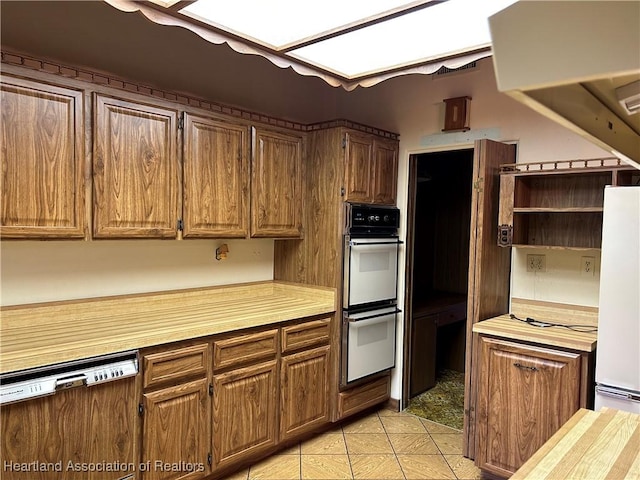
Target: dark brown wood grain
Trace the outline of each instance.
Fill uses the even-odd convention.
[[[84,146],[83,91],[23,79],[2,74],[0,106],[2,118],[0,125],[2,144],[0,149],[2,172],[0,189],[2,208],[0,234],[3,238],[81,238],[85,236],[84,182],[85,163]]]
[[[344,179],[345,201],[357,203],[372,203],[373,153],[373,137],[369,135],[365,135],[355,132],[347,132],[345,135],[345,150]]]
[[[249,134],[247,125],[231,123],[220,118],[210,118],[185,114],[184,127],[183,181],[183,203],[184,237],[213,237],[220,238],[247,237],[249,228],[248,218],[249,196]]]
[[[221,468],[259,454],[267,449],[276,445],[277,437],[277,408],[278,394],[277,361],[272,361],[250,366],[214,376],[213,385],[213,444],[215,468]]]
[[[475,431],[476,367],[473,361],[476,357],[474,340],[472,329],[474,323],[508,312],[509,297],[510,265],[511,261],[510,250],[497,246],[496,237],[499,203],[499,165],[515,162],[515,146],[487,140],[475,141],[474,150],[474,158],[471,224],[469,248],[469,276],[467,310],[467,323],[465,365],[465,382],[463,454],[471,459],[475,456]]]
[[[281,370],[280,430],[280,440],[286,440],[313,430],[329,422],[329,400],[327,396],[329,377],[329,362],[330,348],[329,345],[282,357]]]
[[[580,408],[581,366],[581,354],[532,346],[522,345],[479,336],[481,345],[478,399],[476,466],[489,472],[504,477],[510,476],[570,418]]]
[[[179,166],[177,158],[176,140],[177,134],[176,111],[94,94],[94,149],[93,156],[94,194],[94,219],[93,234],[95,238],[175,238],[177,234],[179,182]]]
[[[396,201],[398,170],[398,142],[389,140],[379,139],[375,138],[373,144],[372,188],[372,199],[373,203],[380,204],[395,205]]]
[[[253,127],[252,132],[251,185],[251,237],[260,237],[298,238],[302,236],[303,186],[303,135],[293,135],[286,133]]]
[[[137,453],[137,405],[135,401],[135,378],[131,378],[95,386],[75,388],[58,392],[54,395],[8,405],[0,407],[1,455],[3,463],[2,478],[8,480],[113,480],[128,473],[136,473],[138,465]],[[27,464],[33,462],[40,464],[60,464],[60,471],[39,472],[35,471],[21,472],[8,467],[6,462]],[[101,462],[122,463],[128,471],[116,475],[112,472],[81,471],[82,465],[96,464]],[[75,465],[81,465],[77,471]]]
[[[159,390],[148,392],[143,395],[144,412],[142,442],[142,463],[150,462],[151,468],[140,475],[143,480],[163,480],[169,478],[177,480],[189,480],[200,478],[211,470],[206,459],[211,447],[210,427],[211,423],[211,414],[208,378],[204,378]],[[168,472],[158,467],[156,461],[165,464],[183,464],[202,465],[202,471]]]

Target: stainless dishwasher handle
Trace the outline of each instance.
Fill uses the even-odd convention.
[[[87,385],[87,376],[83,374],[74,376],[58,378],[55,382],[55,390],[57,391],[76,387],[85,386]]]

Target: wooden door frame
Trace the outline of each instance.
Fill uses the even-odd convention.
[[[413,284],[414,246],[417,181],[417,172],[418,156],[425,154],[434,154],[461,151],[474,150],[474,143],[443,146],[435,148],[409,152],[408,173],[407,202],[406,243],[405,256],[405,283],[403,339],[403,362],[401,411],[409,405],[410,389],[410,383],[412,327],[412,306]],[[471,341],[466,333],[466,342]]]

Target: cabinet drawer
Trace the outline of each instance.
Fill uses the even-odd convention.
[[[390,376],[386,376],[365,385],[359,386],[339,394],[338,405],[338,414],[340,419],[344,418],[388,399],[390,395]]]
[[[464,320],[467,313],[466,302],[463,302],[453,305],[439,313],[436,321],[438,326],[443,326],[452,323]]]
[[[186,377],[193,377],[198,376],[205,377],[210,360],[209,345],[205,343],[168,351],[146,355],[143,358],[143,378],[144,388],[148,388],[180,380],[181,382]]]
[[[321,345],[328,344],[330,337],[330,318],[307,322],[285,327],[283,327],[281,332],[282,352],[284,354],[297,350]]]
[[[273,330],[238,336],[222,340],[215,341],[213,345],[213,360],[214,370],[220,370],[225,368],[238,366],[272,358],[274,358],[277,352],[277,328]]]

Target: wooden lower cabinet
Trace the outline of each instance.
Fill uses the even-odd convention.
[[[239,369],[214,376],[213,387],[213,447],[215,468],[221,468],[248,458],[274,446],[276,442],[277,362],[272,361]]]
[[[580,408],[586,406],[585,396],[581,394],[587,381],[583,372],[587,361],[584,354],[511,342],[480,336],[480,369],[478,386],[476,465],[483,470],[501,477],[509,477]]]
[[[210,472],[209,462],[211,413],[209,395],[209,384],[206,378],[192,381],[143,394],[143,418],[142,464],[149,466],[141,473],[144,480],[191,480],[203,477]]]
[[[309,431],[329,421],[329,356],[330,348],[328,345],[319,348],[283,357],[281,361],[281,389],[280,440],[286,440]]]
[[[390,375],[386,375],[382,377],[342,392],[338,395],[338,418],[343,419],[358,412],[389,399],[390,395]]]

